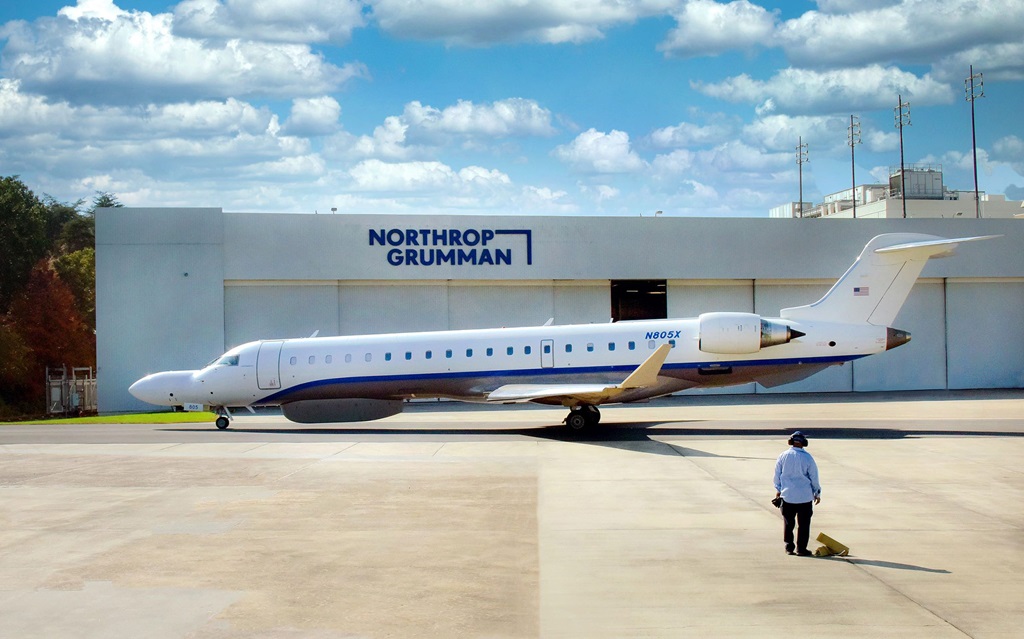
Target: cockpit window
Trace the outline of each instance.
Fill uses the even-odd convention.
[[[239,355],[224,355],[215,362],[215,365],[220,366],[239,366]]]

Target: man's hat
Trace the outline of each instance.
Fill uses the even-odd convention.
[[[798,444],[801,446],[808,446],[808,441],[805,435],[803,435],[801,431],[795,431],[791,436],[788,443],[791,445]]]

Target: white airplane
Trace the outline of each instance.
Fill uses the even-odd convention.
[[[852,266],[817,303],[782,310],[776,319],[743,312],[709,312],[696,318],[630,321],[616,323],[262,340],[237,346],[200,370],[160,372],[142,378],[128,388],[133,396],[150,404],[214,410],[218,429],[230,426],[230,407],[280,406],[287,419],[302,423],[354,422],[379,419],[402,412],[404,399],[439,398],[488,403],[533,402],[570,408],[565,424],[577,430],[599,422],[598,405],[640,401],[696,387],[718,387],[754,382],[770,387],[801,380],[828,367],[894,348],[911,340],[908,332],[890,327],[929,258],[950,256],[958,244],[995,236],[946,239],[929,235],[898,233],[877,236],[868,243]]]

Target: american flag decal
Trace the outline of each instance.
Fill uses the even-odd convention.
[[[869,287],[854,287],[853,292],[854,296],[869,296]]]

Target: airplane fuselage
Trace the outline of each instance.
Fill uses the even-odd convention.
[[[617,323],[450,331],[256,341],[237,346],[202,370],[159,373],[136,382],[131,392],[148,402],[161,405],[256,406],[330,398],[406,399],[415,398],[450,398],[465,401],[486,401],[489,391],[511,383],[616,383],[633,370],[663,343],[672,347],[658,377],[659,385],[638,389],[619,398],[624,403],[700,386],[723,386],[759,381],[769,386],[776,376],[792,382],[826,367],[884,351],[890,341],[885,327],[771,320],[805,334],[796,340],[742,353],[724,354],[701,351],[699,319],[631,321]],[[147,385],[160,394],[147,393]]]

